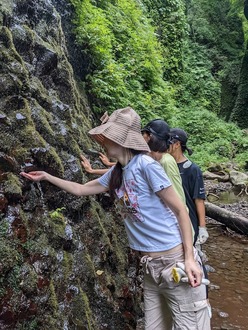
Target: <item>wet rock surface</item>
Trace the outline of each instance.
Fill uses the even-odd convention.
[[[92,123],[92,117],[81,89],[77,84],[75,76],[83,76],[85,64],[76,49],[72,47],[75,43],[72,22],[72,6],[66,1],[3,0],[0,6],[0,135],[1,142],[0,159],[0,330],[31,329],[134,329],[136,325],[136,316],[142,312],[139,306],[140,296],[136,294],[136,281],[128,271],[128,265],[136,264],[129,252],[122,222],[118,221],[110,207],[103,208],[98,198],[76,198],[46,183],[32,183],[20,176],[20,171],[44,170],[52,174],[77,182],[85,182],[89,179],[81,169],[79,154],[95,147],[87,133]],[[61,14],[63,18],[63,26],[61,22]]]

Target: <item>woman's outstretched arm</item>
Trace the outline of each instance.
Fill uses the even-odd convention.
[[[77,196],[85,196],[97,194],[102,193],[107,191],[108,189],[100,184],[97,179],[95,180],[90,181],[85,184],[81,184],[74,182],[65,180],[51,175],[46,172],[42,171],[33,171],[28,173],[24,172],[19,173],[24,177],[28,179],[36,182],[43,181],[47,181],[56,186],[66,191],[67,192]]]

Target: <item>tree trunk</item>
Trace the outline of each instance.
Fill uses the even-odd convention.
[[[248,219],[243,216],[227,210],[208,202],[205,202],[206,211],[206,215],[211,218],[216,220],[224,224],[231,229],[236,232],[242,234],[248,234]]]

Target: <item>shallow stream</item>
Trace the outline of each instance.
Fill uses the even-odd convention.
[[[248,237],[236,234],[227,230],[220,224],[209,219],[208,228],[210,236],[204,247],[208,258],[206,264],[210,266],[209,278],[211,282],[209,289],[209,298],[211,303],[213,316],[212,319],[212,329],[216,329],[235,330],[237,329],[248,330],[248,267]],[[210,271],[214,269],[216,271]]]

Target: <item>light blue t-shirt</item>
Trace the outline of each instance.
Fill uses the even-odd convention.
[[[162,166],[148,155],[140,154],[135,156],[123,169],[123,180],[121,188],[116,191],[118,199],[117,207],[119,211],[123,216],[130,247],[134,250],[148,252],[156,252],[168,250],[176,246],[182,242],[178,222],[174,214],[162,201],[157,195],[156,192],[169,187],[171,183]],[[113,167],[109,171],[98,179],[99,183],[105,187],[108,187]]]

